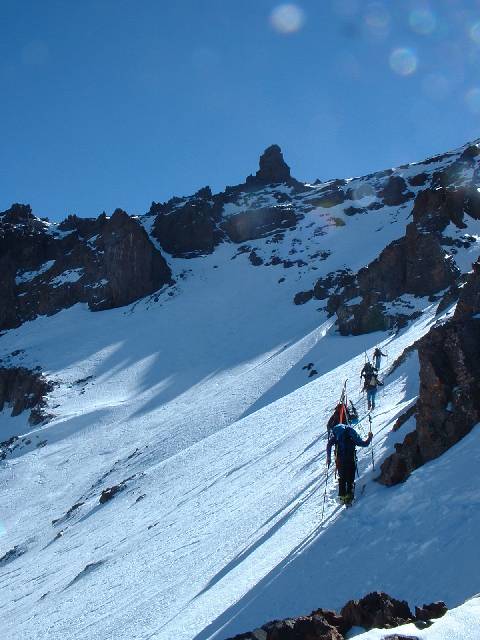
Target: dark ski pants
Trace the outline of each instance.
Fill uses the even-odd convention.
[[[367,396],[368,408],[375,408],[375,399],[377,391],[377,390],[376,386],[372,388],[368,388],[367,391]]]
[[[342,461],[338,461],[338,469],[339,497],[346,496],[348,493],[353,495],[354,491],[356,464],[355,459],[349,459]]]

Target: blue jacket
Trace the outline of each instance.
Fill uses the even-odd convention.
[[[350,426],[342,424],[338,424],[332,428],[330,434],[327,445],[327,460],[330,460],[332,447],[336,444],[338,453],[341,458],[344,455],[353,454],[355,446],[366,447],[370,444],[371,440],[370,438],[363,440],[357,432],[357,431]]]

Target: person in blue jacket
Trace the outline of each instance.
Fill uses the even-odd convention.
[[[339,492],[339,500],[348,507],[352,503],[354,496],[354,492],[356,465],[356,457],[355,446],[366,447],[372,442],[373,435],[370,431],[366,440],[363,440],[355,429],[347,424],[341,422],[331,429],[327,446],[327,466],[330,466],[331,460],[331,451],[333,446],[335,446],[335,457],[338,474]]]

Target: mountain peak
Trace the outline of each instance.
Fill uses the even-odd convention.
[[[247,183],[264,184],[273,184],[291,181],[290,167],[286,163],[279,145],[274,144],[265,149],[259,160],[259,169],[254,176],[248,176]]]

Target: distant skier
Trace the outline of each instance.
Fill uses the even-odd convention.
[[[374,350],[373,355],[373,360],[375,368],[379,371],[380,370],[381,362],[381,356],[386,357],[387,354],[383,353],[378,347]]]
[[[327,466],[331,465],[331,449],[335,445],[335,455],[336,467],[338,472],[339,496],[339,500],[346,506],[350,506],[354,498],[355,475],[356,469],[356,457],[355,446],[366,447],[372,442],[373,434],[369,432],[367,439],[363,440],[354,428],[344,422],[338,424],[332,428],[328,439],[327,450]]]
[[[370,362],[371,361],[366,361],[360,373],[360,379],[364,378],[372,373],[376,373],[377,371]]]
[[[378,378],[377,374],[377,370],[372,367],[372,368],[363,375],[364,379],[364,390],[367,394],[367,398],[368,410],[372,410],[375,409],[375,400],[378,386],[383,386],[383,384]]]

